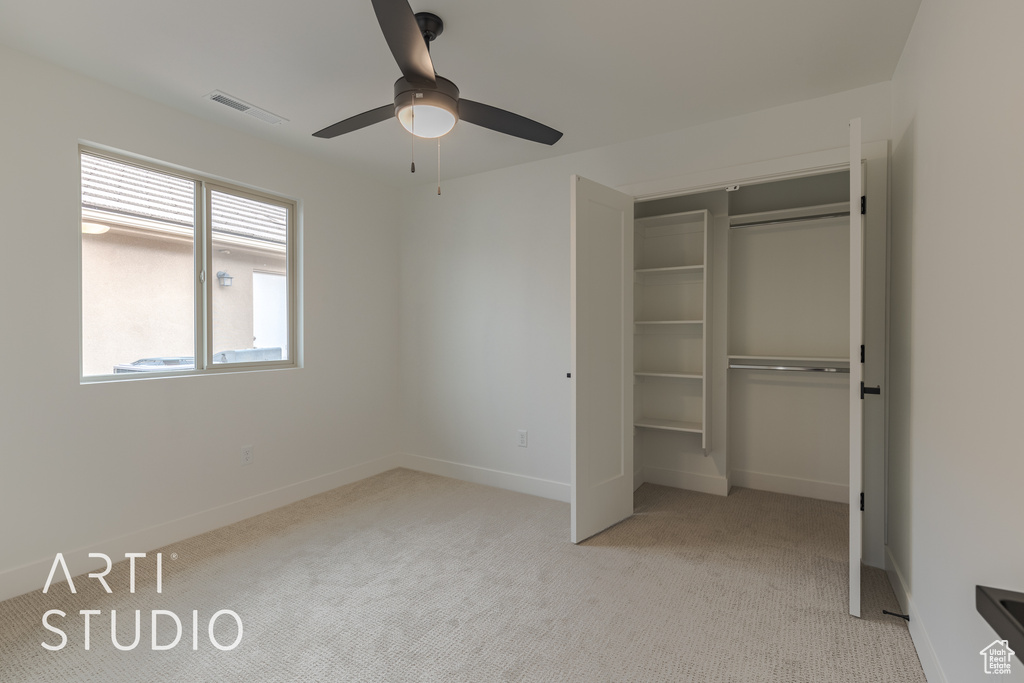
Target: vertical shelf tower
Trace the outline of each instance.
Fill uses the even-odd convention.
[[[700,210],[637,219],[634,224],[634,301],[635,321],[634,372],[636,385],[634,395],[634,425],[638,428],[700,434],[702,450],[710,449],[708,421],[710,352],[708,333],[710,329],[710,242],[708,238],[709,211]]]

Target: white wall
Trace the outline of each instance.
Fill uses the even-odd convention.
[[[980,652],[996,635],[974,609],[975,584],[1024,591],[1024,547],[1020,532],[1024,511],[1021,494],[1024,471],[1019,425],[1024,406],[1024,368],[1016,360],[1023,336],[1021,262],[1024,245],[1019,199],[1024,182],[1024,90],[1022,86],[1024,5],[1017,0],[924,0],[893,81],[891,374],[889,550],[910,597],[911,630],[931,681],[984,681]],[[1023,653],[1017,652],[1012,680],[1024,681]]]
[[[411,190],[406,201],[401,240],[401,323],[402,393],[406,416],[405,451],[419,457],[417,466],[568,500],[571,382],[566,377],[569,365],[569,176],[575,172],[612,187],[634,187],[686,176],[691,180],[702,172],[848,146],[848,119],[863,117],[866,141],[888,139],[890,128],[889,84],[885,83],[632,142],[444,182],[440,198],[432,186]],[[687,465],[695,475],[724,474],[715,458],[701,458]],[[516,429],[530,429],[530,448],[516,448]]]
[[[0,271],[0,356],[3,360],[0,383],[0,599],[40,587],[56,552],[68,553],[73,570],[85,568],[75,560],[91,551],[144,551],[384,469],[399,446],[394,426],[398,392],[398,235],[394,193],[291,151],[187,115],[5,49],[0,49],[0,88],[5,95],[0,117],[0,198],[5,265]],[[300,199],[302,215],[304,369],[86,385],[79,385],[79,173],[77,145],[82,139]],[[240,467],[240,446],[255,445],[255,463]]]

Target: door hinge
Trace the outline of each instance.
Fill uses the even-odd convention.
[[[202,284],[205,284],[206,280],[206,274],[205,270],[201,270],[199,279]]]
[[[861,388],[861,399],[864,399],[865,394],[880,395],[881,391],[880,386],[872,387],[866,387],[862,380],[860,384]]]
[[[862,344],[860,347],[860,361],[862,364],[865,363],[865,346]]]
[[[865,215],[866,213],[866,196],[862,196],[861,199],[861,215]]]
[[[860,494],[860,511],[864,512],[864,494],[862,491]]]

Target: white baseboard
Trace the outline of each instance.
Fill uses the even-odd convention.
[[[843,503],[849,503],[849,486],[779,475],[769,474],[734,469],[730,471],[731,477],[730,483],[735,486]]]
[[[410,454],[397,455],[396,465],[419,471],[465,481],[487,485],[564,502],[570,502],[571,486],[568,484],[471,465]]]
[[[61,550],[72,578],[104,567],[103,560],[88,558],[89,553],[105,553],[115,562],[129,552],[147,552],[248,518],[335,488],[381,473],[399,466],[395,455],[381,458],[342,469],[251,496],[120,536],[100,541],[81,548]],[[0,572],[0,601],[43,588],[55,557],[51,556],[46,558]],[[59,570],[54,578],[63,576]]]
[[[909,626],[910,634],[928,683],[949,683],[939,664],[935,651],[930,641],[925,625],[921,620],[901,570],[892,555],[888,546],[885,547],[885,560],[887,576],[901,607],[910,617]]]
[[[654,467],[644,467],[644,481],[656,484],[724,496],[728,495],[730,481],[724,476],[715,476]]]

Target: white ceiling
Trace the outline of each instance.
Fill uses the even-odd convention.
[[[445,21],[444,34],[431,46],[435,69],[457,84],[465,97],[513,111],[563,131],[565,136],[552,148],[461,123],[442,142],[442,173],[449,178],[633,139],[891,79],[921,0],[449,0],[412,0],[413,11],[433,11]],[[326,157],[397,187],[434,178],[435,142],[418,140],[415,153],[429,174],[409,174],[410,137],[394,119],[329,141],[310,136],[328,124],[393,101],[392,84],[400,74],[380,31],[369,0],[176,0],[167,3],[132,0],[0,0],[0,42],[203,118]],[[216,88],[290,120],[274,127],[202,98]]]

